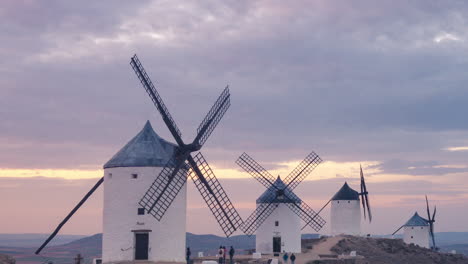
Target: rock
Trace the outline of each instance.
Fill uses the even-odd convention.
[[[0,264],[14,264],[16,263],[15,259],[7,255],[0,254]]]

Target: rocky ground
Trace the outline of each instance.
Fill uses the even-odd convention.
[[[371,238],[348,236],[339,236],[317,239],[303,240],[303,248],[301,254],[296,254],[296,260],[295,264],[468,264],[468,258],[461,254],[452,254],[435,252],[418,246],[405,244],[401,239]],[[262,259],[254,260],[251,255],[236,256],[235,262],[241,264],[266,264],[271,262],[272,255],[263,255]],[[356,257],[349,256],[352,251],[356,251],[357,255]],[[195,263],[200,263],[207,258],[195,260]],[[282,260],[280,256],[279,263],[281,264]]]
[[[365,257],[361,259],[356,259],[355,263],[362,264],[366,263],[371,264],[468,264],[468,258],[460,254],[452,254],[435,252],[418,246],[405,244],[402,240],[398,239],[368,238],[349,236],[345,236],[329,250],[339,255],[343,254],[348,255],[352,251],[356,251],[358,255]],[[314,262],[314,264],[325,263],[333,263],[331,262]]]
[[[0,264],[14,264],[16,263],[15,260],[11,257],[7,255],[1,254],[0,255]]]

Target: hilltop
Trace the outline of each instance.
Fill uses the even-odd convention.
[[[437,252],[411,244],[410,245],[406,244],[400,239],[376,238],[369,238],[349,236],[345,236],[335,244],[331,249],[332,252],[339,255],[343,254],[348,256],[351,251],[356,251],[358,255],[363,256],[363,259],[357,259],[355,263],[390,264],[468,264],[468,257],[461,254],[453,254]],[[322,262],[316,262],[317,264]]]

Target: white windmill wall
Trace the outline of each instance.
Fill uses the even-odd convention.
[[[300,253],[301,251],[301,230],[300,219],[286,204],[280,203],[276,209],[272,213],[262,224],[256,231],[256,251],[265,254],[269,254],[273,253],[273,237],[280,236],[281,238],[281,250],[285,252]],[[279,226],[275,226],[275,221],[278,221]]]
[[[361,221],[360,202],[359,200],[331,200],[331,231],[332,235],[338,235],[342,234],[353,235],[360,235],[361,231],[361,227],[360,225]]]
[[[430,246],[429,226],[406,226],[402,228],[404,229],[403,241],[408,244],[414,243],[412,244],[418,245],[422,247],[429,248]]]
[[[103,250],[102,255],[103,263],[111,263],[119,261],[129,261],[134,260],[134,245],[135,241],[134,232],[140,230],[152,230],[149,233],[149,247],[148,260],[153,261],[176,262],[185,262],[186,220],[186,184],[181,190],[172,204],[166,212],[162,220],[159,222],[152,216],[148,214],[142,215],[138,215],[137,211],[139,207],[138,203],[162,168],[158,167],[117,167],[104,169],[105,177],[104,186],[103,233]],[[133,173],[138,175],[136,179],[131,178]]]

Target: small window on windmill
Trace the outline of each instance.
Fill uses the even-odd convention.
[[[350,203],[350,201],[347,202]]]
[[[411,227],[411,229],[414,229],[414,227]]]
[[[145,213],[145,209],[143,208],[138,208],[138,215],[144,215]]]
[[[413,239],[413,236],[411,236],[411,239]]]
[[[138,174],[131,174],[132,178],[133,179],[137,179],[138,178]]]
[[[108,179],[111,179],[112,177],[112,173],[108,173]]]
[[[275,226],[279,226],[279,221],[275,221]]]
[[[339,204],[339,201],[336,202]]]

